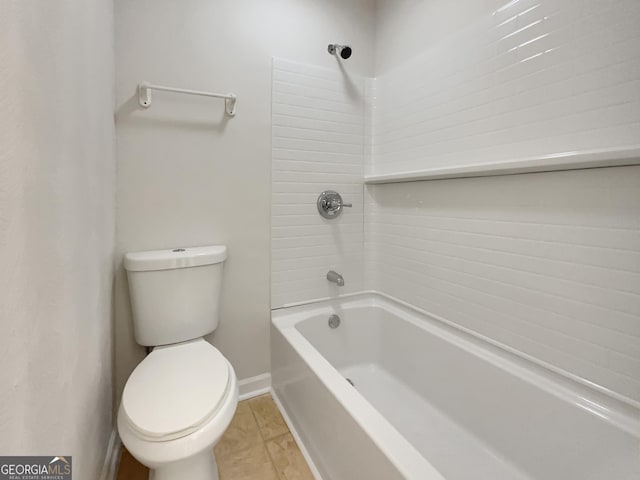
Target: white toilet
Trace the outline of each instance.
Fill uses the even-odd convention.
[[[155,480],[215,480],[218,475],[213,449],[231,422],[238,402],[238,386],[234,370],[226,358],[202,337],[217,328],[223,265],[227,255],[225,245],[130,253],[126,254],[124,263],[128,278],[133,314],[135,338],[138,344],[153,347],[152,351],[134,370],[126,383],[117,419],[119,434],[124,445],[137,460],[151,469],[149,478]]]

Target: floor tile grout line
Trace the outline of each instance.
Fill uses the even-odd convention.
[[[280,473],[280,472],[275,463],[275,461],[265,441],[264,444],[265,449],[278,478],[281,480],[287,480],[287,477],[283,478],[283,477]],[[285,433],[280,436],[282,436],[286,435],[286,433]],[[273,438],[277,438],[279,437],[275,437]]]
[[[261,427],[257,417],[256,413],[253,408],[251,400],[254,399],[248,399],[247,402],[250,411],[253,417],[255,422],[258,429],[259,434],[262,440],[262,445],[267,454],[272,467],[276,474],[279,480],[287,480],[282,478],[276,466],[273,458],[267,446],[267,441]],[[266,397],[268,394],[261,395]],[[259,398],[262,396],[257,396],[255,398]]]
[[[278,445],[275,441],[284,437],[289,436],[293,442],[296,450],[301,454],[299,445],[298,445],[289,428],[283,418],[283,423],[286,431],[280,433],[268,438],[266,438],[262,430],[258,421],[257,415],[252,406],[252,399],[248,399],[249,407],[252,412],[257,423],[260,434],[264,441],[263,441],[265,449],[274,469],[280,480],[288,480],[286,475],[281,475],[279,469],[277,468],[275,460],[270,451],[267,445],[268,442],[274,442]],[[263,397],[273,404],[273,406],[278,414],[282,415],[277,405],[273,400],[272,396],[268,393],[253,398],[258,398]],[[305,465],[308,469],[308,465],[305,459],[303,459]]]
[[[259,434],[263,444],[267,441],[266,440],[256,414],[252,406],[252,402],[250,401],[256,398],[260,398],[260,396],[257,396],[246,400],[248,406],[254,420],[256,424],[258,431]]]
[[[270,464],[275,474],[279,480],[287,480],[281,478],[270,454],[266,445],[265,439],[259,424],[257,416],[252,406],[251,398],[238,403],[246,403],[257,430],[260,437],[262,447],[266,453]],[[258,398],[257,396],[253,398]]]
[[[257,414],[255,412],[252,407],[251,401],[252,399],[248,399],[249,404],[249,408],[250,408],[255,419],[262,438],[264,442],[271,440],[280,436],[286,433],[290,433],[290,431],[283,419],[283,425],[287,430],[286,432],[272,436],[273,437],[266,437],[266,433],[263,432],[262,428],[259,423]],[[275,408],[279,415],[282,415],[277,406],[269,393],[267,393],[253,398],[255,399],[263,397],[268,398],[273,404]]]
[[[252,406],[251,398],[238,403],[240,405],[246,403],[258,432],[260,441],[256,446],[260,445],[265,452],[274,475],[273,479],[280,480],[288,480],[288,475],[286,468],[290,467],[294,468],[294,473],[299,472],[299,468],[305,467],[309,470],[309,466],[301,452],[298,444],[292,434],[288,426],[284,423],[284,431],[269,438],[265,436],[258,420],[259,416]],[[273,442],[274,446],[282,450],[288,466],[281,472],[277,467],[275,458],[272,454],[267,445],[269,442]],[[135,480],[141,480],[146,479],[149,469],[141,464],[128,452],[123,448],[121,452],[121,459],[125,452],[131,457],[132,462],[127,471],[131,474],[131,466],[136,465],[144,469],[145,473],[140,477],[137,476],[136,469],[132,471],[136,473]],[[278,414],[282,415],[277,405],[270,394],[265,394],[255,398],[263,397],[267,404],[272,404]],[[295,451],[296,458],[299,454],[302,464],[298,465],[297,462],[292,463],[287,453],[291,453]],[[123,472],[123,463],[121,460],[117,473],[117,478],[120,479]],[[285,438],[284,447],[277,441]],[[289,444],[289,440],[292,440],[292,445]],[[275,453],[280,453],[276,448]],[[128,475],[125,478],[131,479]]]
[[[287,425],[287,432],[283,433],[272,438],[268,440],[266,439],[252,405],[251,399],[247,399],[248,406],[253,416],[255,421],[258,428],[259,433],[262,439],[263,446],[265,450],[273,468],[279,480],[288,480],[282,477],[276,465],[273,457],[267,445],[267,441],[270,441],[281,436],[283,436],[290,432]],[[271,395],[267,393],[259,396],[253,398],[268,397],[273,402]]]

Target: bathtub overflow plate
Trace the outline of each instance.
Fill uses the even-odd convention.
[[[330,328],[334,329],[338,327],[340,325],[341,321],[339,316],[334,314],[329,317],[328,324]]]

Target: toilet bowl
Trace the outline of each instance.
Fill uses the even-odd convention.
[[[122,442],[137,460],[151,469],[150,480],[213,480],[218,478],[217,468],[212,449],[230,424],[238,402],[238,388],[236,376],[230,363],[216,349],[203,339],[172,346],[157,348],[136,368],[126,384],[118,414],[118,428]]]
[[[136,342],[154,348],[131,374],[125,386],[117,417],[118,430],[123,444],[138,461],[150,468],[149,478],[153,480],[217,480],[218,474],[213,449],[231,422],[238,402],[238,382],[232,365],[217,349],[202,337],[217,328],[219,295],[222,278],[222,264],[226,258],[226,246],[213,246],[133,253],[125,255],[125,267],[128,276],[133,310]]]

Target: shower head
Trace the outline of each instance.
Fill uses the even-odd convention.
[[[328,52],[333,55],[337,53],[339,54],[341,58],[346,59],[350,58],[352,54],[352,48],[346,45],[332,44],[328,44]]]

